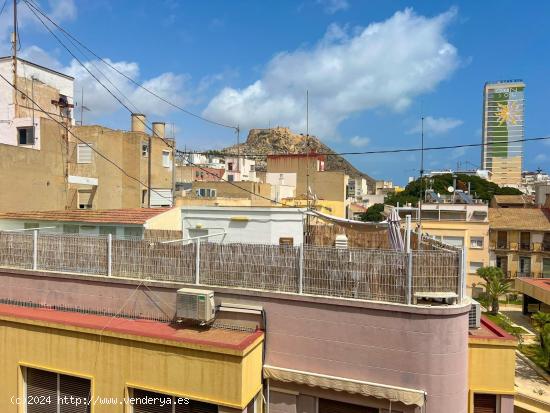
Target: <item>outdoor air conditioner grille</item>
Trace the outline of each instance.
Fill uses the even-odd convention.
[[[198,310],[199,306],[198,301],[198,296],[189,294],[178,294],[177,299],[177,316],[181,318],[196,319],[199,313]]]
[[[471,306],[469,314],[469,328],[480,328],[480,322],[481,310],[480,305],[477,301],[473,300],[472,301]]]

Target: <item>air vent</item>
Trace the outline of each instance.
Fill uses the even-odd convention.
[[[469,314],[469,328],[473,329],[474,328],[480,328],[481,307],[479,302],[476,301],[472,299],[471,302],[471,306]]]
[[[180,319],[196,321],[203,323],[207,323],[213,320],[215,316],[214,292],[209,290],[182,288],[177,291],[176,312],[176,317]]]

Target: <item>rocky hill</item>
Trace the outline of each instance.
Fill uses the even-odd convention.
[[[297,134],[293,133],[289,128],[279,127],[268,129],[250,129],[246,142],[223,149],[222,152],[236,154],[239,152],[242,154],[248,153],[261,154],[307,153],[307,144],[305,135]],[[357,169],[349,162],[340,155],[328,155],[326,161],[325,170],[336,171],[343,171],[351,177],[361,177],[365,178],[371,187],[375,184],[375,180]],[[317,137],[309,135],[309,145],[311,152],[322,153],[334,153],[333,149],[322,143]],[[260,171],[265,170],[266,164],[265,158],[256,158],[256,169]]]

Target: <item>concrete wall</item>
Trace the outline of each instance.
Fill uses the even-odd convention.
[[[206,197],[200,197],[196,195],[196,190],[203,188],[216,190],[216,197],[225,198],[244,198],[252,200],[254,205],[263,206],[270,206],[271,202],[272,188],[270,184],[257,182],[245,181],[240,181],[231,183],[221,181],[223,182],[193,182],[188,198],[196,198],[203,199]]]
[[[224,243],[244,242],[249,243],[258,243],[278,245],[281,238],[292,238],[295,246],[303,243],[303,212],[298,209],[285,208],[239,207],[190,207],[181,209],[184,238],[202,235],[205,231],[209,234],[220,233],[225,230],[227,235],[222,239]],[[211,238],[211,241],[220,242],[222,237]]]
[[[41,131],[41,149],[37,150],[0,143],[0,187],[2,191],[0,198],[0,211],[4,212],[17,211],[47,210],[63,210],[67,204],[68,195],[67,191],[65,163],[67,148],[66,142],[62,137],[63,129],[52,120],[40,119]]]
[[[95,152],[92,156],[92,163],[88,164],[77,163],[77,145],[82,143],[77,138],[69,137],[69,175],[97,178],[99,183],[98,187],[93,196],[92,209],[138,208],[147,205],[147,196],[142,193],[147,190],[145,186],[124,174],[109,162]],[[110,129],[98,126],[78,126],[73,129],[73,133],[81,140],[91,145],[95,149],[120,166],[131,176],[137,178],[144,184],[148,184],[148,157],[142,155],[142,144],[147,144],[149,136],[140,132],[128,132]],[[164,167],[162,161],[162,151],[172,151],[160,138],[154,137],[152,141],[151,187],[155,189],[172,189],[172,167]],[[72,208],[78,207],[78,190],[93,190],[92,186],[71,184],[68,189]]]
[[[369,302],[347,299],[338,299],[222,288],[214,288],[217,302],[230,302],[263,306],[267,317],[266,364],[281,367],[426,391],[428,411],[462,413],[468,412],[468,306],[419,307]],[[174,314],[175,292],[183,284],[147,283],[148,289],[136,289],[136,282],[103,277],[93,277],[8,271],[2,273],[3,285],[0,298],[30,300],[52,305],[59,304],[116,311],[133,295],[129,309],[146,314]]]
[[[138,388],[215,404],[221,404],[242,410],[261,388],[261,359],[262,347],[260,342],[245,356],[205,351],[201,351],[201,347],[187,348],[168,341],[141,339],[135,336],[110,334],[101,330],[65,329],[55,328],[49,323],[27,324],[16,320],[0,320],[0,342],[3,349],[0,367],[3,373],[0,382],[0,411],[8,413],[17,413],[23,407],[11,402],[12,396],[24,397],[24,389],[19,384],[23,380],[21,367],[27,366],[91,379],[91,398],[116,398],[121,402],[131,388]],[[91,410],[95,413],[119,413],[128,412],[129,407],[118,403],[96,403]]]

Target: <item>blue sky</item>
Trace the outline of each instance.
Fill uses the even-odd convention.
[[[550,6],[547,2],[518,2],[510,1],[427,2],[328,0],[278,1],[235,1],[41,0],[41,7],[81,41],[129,75],[196,113],[245,128],[289,125],[297,132],[305,132],[305,89],[310,92],[310,130],[338,152],[419,146],[418,122],[422,112],[426,118],[426,146],[481,142],[482,87],[487,80],[522,78],[526,83],[526,137],[549,136],[546,101],[550,93],[548,76],[550,32],[546,29]],[[77,90],[84,86],[86,106],[90,108],[85,120],[122,129],[128,128],[129,117],[38,24],[22,2],[20,8],[21,53],[29,58],[77,76]],[[212,126],[164,106],[107,70],[108,76],[151,121],[163,120],[174,124],[179,146],[200,150],[224,147],[237,141],[232,130]],[[351,156],[347,157],[359,169],[377,178],[406,183],[407,177],[418,174],[419,156],[414,154]],[[427,152],[425,169],[455,168],[458,161],[479,166],[480,149]],[[550,144],[526,143],[524,169],[549,168]],[[0,53],[8,54],[9,4],[0,19]]]

